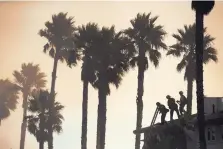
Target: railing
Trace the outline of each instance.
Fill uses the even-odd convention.
[[[157,107],[154,114],[153,118],[151,122],[151,125],[150,126],[154,125],[159,111],[158,107]]]

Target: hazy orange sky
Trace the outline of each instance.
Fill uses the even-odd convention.
[[[22,63],[32,62],[36,64],[40,64],[41,70],[45,72],[48,76],[48,89],[50,86],[53,60],[42,52],[43,46],[46,40],[37,35],[38,31],[44,27],[44,23],[51,19],[51,15],[62,11],[67,12],[69,16],[75,16],[76,25],[87,24],[89,21],[96,22],[101,26],[110,26],[114,24],[117,30],[123,29],[130,26],[129,20],[135,17],[138,12],[152,12],[152,15],[159,15],[158,23],[163,25],[168,34],[165,41],[169,46],[176,41],[170,36],[178,30],[178,28],[182,28],[184,24],[191,24],[195,21],[194,13],[191,9],[190,2],[0,2],[0,57],[1,61],[0,66],[1,71],[0,78],[12,78],[12,74],[13,70],[20,70]],[[108,98],[107,117],[106,149],[119,149],[123,148],[134,149],[134,137],[132,132],[135,128],[136,122],[136,102],[135,102],[137,83],[137,71],[130,71],[125,77],[119,90],[112,89],[112,93]],[[57,100],[61,102],[65,107],[64,112],[65,121],[63,124],[64,132],[60,135],[55,135],[55,149],[80,149],[81,140],[81,113],[82,91],[82,84],[80,80],[80,66],[72,69],[68,68],[65,64],[59,64],[56,85],[56,90],[58,93]],[[152,66],[145,74],[144,113],[143,126],[149,125],[155,110],[155,103],[159,101],[166,104],[165,96],[169,94],[179,99],[178,91],[183,90],[186,94],[186,83],[183,79],[183,74],[176,72],[176,65],[179,60],[172,57],[165,57],[165,51],[159,67],[156,71]],[[205,17],[205,24],[208,28],[208,32],[214,37],[216,37],[215,46],[218,50],[219,63],[215,64],[211,62],[205,68],[204,75],[205,95],[210,96],[223,96],[222,81],[223,83],[223,73],[222,69],[223,63],[223,44],[222,30],[223,22],[221,16],[219,15],[223,13],[223,2],[217,2],[215,8],[208,17]],[[0,130],[0,135],[1,149],[15,149],[19,148],[20,131],[22,117],[21,103],[16,110],[8,119],[3,121]],[[96,142],[96,127],[97,105],[98,101],[97,96],[97,92],[90,87],[89,97],[88,149],[94,149]],[[26,144],[26,149],[37,149],[38,146],[34,137],[28,134]],[[196,112],[196,104],[194,99],[193,112]]]

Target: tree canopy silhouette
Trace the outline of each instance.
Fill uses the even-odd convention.
[[[19,96],[18,95],[19,91],[15,84],[13,84],[10,80],[6,79],[1,79],[0,82],[0,124],[1,126],[1,121],[9,117],[11,113],[12,110],[13,112],[16,108],[16,104],[17,106]]]
[[[26,130],[27,124],[27,120],[24,118],[27,116],[28,98],[33,89],[40,89],[45,87],[46,83],[46,76],[42,71],[41,73],[40,68],[38,64],[36,65],[32,63],[23,63],[20,71],[15,70],[13,73],[15,83],[22,93],[23,97],[23,105],[22,103],[23,111],[23,120],[21,128],[20,148],[20,149],[24,149],[25,145]]]
[[[130,62],[131,66],[133,67],[137,66],[138,68],[138,81],[137,96],[136,100],[137,108],[137,117],[136,128],[137,130],[141,128],[142,127],[143,107],[144,77],[144,73],[146,69],[148,69],[149,65],[149,61],[156,67],[158,66],[161,56],[160,49],[167,49],[167,47],[165,43],[164,42],[164,38],[166,34],[166,33],[163,28],[163,26],[159,25],[156,24],[156,20],[158,19],[158,16],[153,17],[152,18],[151,13],[146,14],[144,13],[142,14],[138,13],[136,17],[134,19],[130,20],[131,25],[128,29],[124,30],[124,32],[131,40],[135,48],[135,53],[137,54],[133,56]],[[140,134],[136,134],[135,147],[135,149],[139,149],[140,147]],[[148,59],[146,55],[148,55],[149,59],[148,61]]]
[[[100,36],[99,26],[95,23],[89,23],[85,25],[83,25],[78,27],[78,32],[76,36],[76,47],[79,52],[81,52],[82,58],[82,62],[81,79],[83,82],[83,92],[82,111],[82,127],[81,144],[81,148],[83,149],[87,149],[87,119],[88,101],[88,85],[89,83],[93,85],[94,88],[94,83],[97,79],[96,74],[96,67],[97,61],[95,58],[95,48],[98,48],[98,41],[97,41]],[[69,62],[72,63],[72,57],[70,57]]]
[[[92,83],[93,87],[97,88],[98,90],[99,103],[98,105],[97,140],[97,149],[104,149],[105,144],[106,120],[106,109],[107,97],[110,93],[110,84],[111,84],[118,88],[124,75],[129,69],[129,58],[133,56],[134,51],[129,49],[133,48],[130,40],[126,37],[120,32],[117,33],[114,26],[110,27],[103,27],[99,30],[99,34],[96,33],[97,38],[94,37],[93,44],[95,45],[90,49],[94,51],[89,55],[93,54],[91,58],[93,61],[92,63],[95,70],[96,80]]]
[[[47,39],[47,43],[44,46],[44,50],[42,51],[46,52],[49,51],[49,55],[54,58],[53,69],[52,75],[51,90],[50,92],[52,105],[54,104],[54,99],[53,97],[55,93],[55,89],[56,77],[58,61],[60,60],[61,62],[65,61],[70,65],[76,65],[78,60],[80,59],[80,54],[76,51],[74,39],[75,35],[76,27],[75,29],[73,17],[67,17],[67,13],[61,13],[63,12],[60,13],[52,16],[52,22],[48,21],[44,24],[46,28],[39,31],[39,35]],[[50,138],[50,145],[49,149],[53,149],[53,133],[52,126],[49,130]],[[50,109],[50,114],[52,111],[52,109]],[[69,62],[72,60],[72,63]],[[71,57],[72,59],[69,58]]]
[[[188,81],[187,88],[187,97],[189,102],[188,103],[187,111],[190,116],[192,112],[192,100],[193,82],[196,78],[196,51],[195,53],[196,48],[195,37],[196,26],[197,25],[194,24],[190,25],[184,25],[184,29],[178,29],[178,30],[177,34],[173,34],[172,36],[176,39],[176,43],[170,46],[167,55],[171,55],[175,57],[181,58],[180,62],[177,65],[177,71],[182,72],[180,71],[185,70],[184,75],[184,79]],[[211,35],[207,33],[207,28],[204,28],[204,44],[203,63],[206,64],[211,61],[217,62],[218,58],[217,57],[217,51],[214,46],[213,48],[213,43],[215,39]]]
[[[62,122],[64,119],[61,113],[61,109],[62,110],[65,108],[59,102],[55,102],[54,105],[51,105],[51,103],[49,100],[50,95],[48,91],[42,90],[33,93],[32,98],[30,98],[29,103],[30,103],[28,109],[31,113],[28,117],[27,115],[28,123],[28,128],[29,132],[35,136],[37,141],[38,143],[39,141],[39,149],[43,149],[44,147],[44,142],[47,142],[49,137],[48,128],[49,130],[49,116],[52,116],[53,130],[53,132],[60,133],[62,132]],[[55,113],[51,114],[49,112],[49,108],[52,107],[54,112]]]

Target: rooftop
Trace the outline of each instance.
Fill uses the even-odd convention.
[[[172,122],[168,121],[167,123],[163,125],[159,123],[157,123],[154,125],[142,128],[139,130],[134,130],[133,132],[134,134],[139,133],[144,133],[150,131],[157,131],[158,128],[160,132],[161,130],[166,128],[167,125],[168,127],[173,125],[182,126],[190,127],[191,129],[192,125],[194,125],[197,121],[197,114],[195,114],[191,116],[190,120],[186,120],[185,118],[177,119],[173,120]],[[205,124],[208,125],[223,125],[223,112],[219,113],[217,113],[205,115]]]

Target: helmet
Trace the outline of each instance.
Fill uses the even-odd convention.
[[[170,95],[167,95],[166,97],[167,99],[171,98]]]

